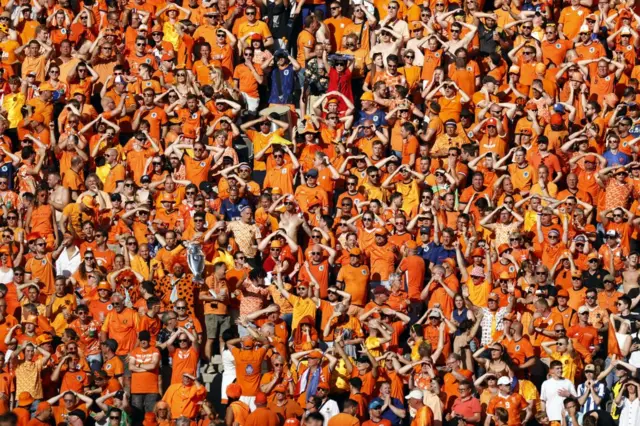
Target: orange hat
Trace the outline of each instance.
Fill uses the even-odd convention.
[[[284,426],[300,426],[300,421],[296,418],[289,418],[284,422]]]
[[[456,266],[456,261],[452,258],[445,258],[442,263],[446,263],[450,265],[450,267],[454,269]]]
[[[38,322],[37,316],[33,315],[28,315],[22,322],[22,324],[25,324],[30,323],[34,325],[37,325],[37,320]]]
[[[332,98],[331,98],[327,101],[328,105],[330,103],[339,103],[339,99],[334,97]]]
[[[226,391],[227,396],[234,399],[239,399],[242,395],[242,389],[240,385],[236,383],[232,383],[227,386]]]
[[[51,408],[51,404],[45,401],[38,403],[38,405],[35,414],[36,415],[40,414]]]
[[[161,57],[161,61],[171,61],[175,58],[171,55],[167,54],[163,54]]]
[[[154,32],[163,32],[162,26],[158,24],[157,24],[153,26],[151,31]]]
[[[37,345],[41,345],[46,343],[50,343],[53,342],[53,339],[51,335],[47,333],[43,333],[36,338],[36,341]]]
[[[413,30],[423,29],[421,22],[417,21],[410,23],[410,29]]]
[[[304,287],[309,288],[310,286],[310,285],[309,281],[300,281],[297,285],[296,287]]]
[[[564,122],[562,115],[558,114],[559,113],[555,113],[551,115],[550,120],[550,124],[553,126],[558,126],[563,124]]]
[[[283,384],[281,384],[274,387],[273,391],[277,393],[286,393],[287,391],[287,387]]]
[[[594,155],[591,154],[584,157],[585,161],[590,162],[595,162],[597,161],[597,157]]]
[[[35,401],[31,394],[28,392],[21,392],[18,396],[18,406],[26,406],[30,405]]]
[[[94,198],[94,197],[87,195],[82,198],[82,203],[86,206],[90,208],[95,208],[96,206],[96,202]]]
[[[175,198],[174,194],[169,193],[165,192],[166,193],[163,193],[161,198],[161,202],[175,202]]]
[[[26,238],[27,242],[39,239],[41,237],[40,233],[36,232],[31,232],[26,235]]]
[[[318,197],[315,196],[308,202],[307,207],[309,209],[313,207],[320,206],[322,203]]]
[[[542,63],[538,63],[534,68],[534,69],[537,74],[541,74],[545,73],[546,69],[546,66]]]
[[[315,350],[313,351],[307,355],[307,358],[316,359],[321,359],[323,356],[322,352],[319,351],[319,350]]]
[[[599,256],[597,252],[592,252],[588,254],[587,259],[587,260],[598,259],[599,259]]]
[[[349,250],[349,255],[354,256],[359,256],[363,253],[362,252],[359,248],[355,247]]]
[[[571,276],[577,278],[582,278],[582,275],[581,271],[577,270],[576,270],[572,272]]]
[[[489,118],[491,119],[487,120],[486,126],[496,126],[497,124],[497,120],[494,118]]]
[[[416,249],[418,247],[416,242],[413,240],[409,240],[405,242],[405,246],[409,249]]]
[[[280,195],[282,194],[282,190],[278,187],[273,187],[271,190],[271,194],[274,195]]]
[[[242,343],[245,348],[253,348],[254,344],[255,346],[255,341],[253,337],[249,336],[247,336],[243,338]]]
[[[531,110],[532,111],[537,111],[538,109],[538,105],[532,102],[531,102],[526,105],[525,110],[527,111]]]
[[[39,87],[39,91],[53,91],[55,90],[52,85],[48,82],[43,82]]]
[[[560,297],[569,298],[569,294],[567,290],[563,289],[562,289],[557,292],[557,297]]]
[[[330,390],[330,385],[325,381],[321,381],[317,386],[318,389],[321,389]]]
[[[523,135],[527,135],[531,136],[532,134],[532,130],[529,128],[523,128],[520,130],[520,134]]]
[[[520,67],[516,65],[512,65],[509,69],[509,73],[512,74],[520,74]]]
[[[471,257],[484,257],[485,255],[485,251],[481,248],[475,248],[471,253]]]
[[[502,280],[510,280],[514,278],[513,275],[506,271],[504,271],[499,275],[499,279]]]
[[[251,40],[260,41],[263,39],[262,35],[258,33],[255,33],[250,36]]]
[[[318,131],[310,120],[308,120],[302,132],[300,132],[301,134],[310,133],[318,133]]]
[[[254,403],[257,405],[263,405],[267,404],[267,397],[265,393],[263,392],[258,392],[255,397]]]
[[[78,94],[85,95],[85,91],[79,88],[77,88],[72,91],[72,96],[74,96]]]
[[[507,250],[511,249],[511,248],[508,244],[504,243],[498,246],[498,254],[500,255],[506,251]]]
[[[44,123],[45,119],[42,113],[34,113],[30,118],[31,120],[36,121],[40,123]]]
[[[376,229],[375,234],[377,236],[386,236],[388,233],[387,229],[383,227],[381,228]]]
[[[104,290],[113,291],[113,290],[110,284],[109,284],[105,281],[101,281],[98,286],[97,289],[98,290]]]
[[[270,247],[273,248],[280,248],[282,247],[282,243],[278,240],[272,240],[270,244]]]
[[[372,92],[367,92],[369,91],[362,93],[360,100],[363,101],[374,101],[374,96]]]

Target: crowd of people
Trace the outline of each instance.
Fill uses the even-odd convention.
[[[639,8],[632,0],[372,0],[82,0],[3,0],[0,11],[0,426],[70,425],[165,426],[632,426],[640,423],[640,165]]]

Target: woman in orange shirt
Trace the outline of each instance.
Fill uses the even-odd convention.
[[[53,250],[55,241],[59,239],[58,228],[55,219],[55,213],[53,207],[48,204],[48,190],[43,188],[38,188],[34,205],[28,208],[25,219],[26,228],[27,232],[31,232],[38,233],[46,239],[48,250]]]

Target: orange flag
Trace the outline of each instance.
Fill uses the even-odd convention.
[[[616,355],[620,360],[622,357],[621,351],[618,343],[613,322],[610,318],[608,330],[608,352],[609,356]]]

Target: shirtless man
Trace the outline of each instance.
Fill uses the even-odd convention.
[[[631,253],[627,259],[626,266],[622,273],[623,283],[623,293],[628,294],[631,289],[640,287],[638,283],[638,279],[640,276],[640,271],[638,263],[639,257],[638,253]]]
[[[61,178],[60,174],[56,172],[48,173],[47,179],[47,183],[49,187],[49,204],[54,208],[56,219],[56,223],[60,221],[64,207],[70,202],[70,197],[69,188],[65,187],[61,184]]]
[[[295,200],[292,195],[282,195],[269,209],[270,214],[277,214],[277,209],[283,201],[286,210],[280,213],[279,224],[279,228],[284,230],[293,241],[297,240],[297,232],[301,225],[305,222],[303,213],[296,211],[297,207]]]

